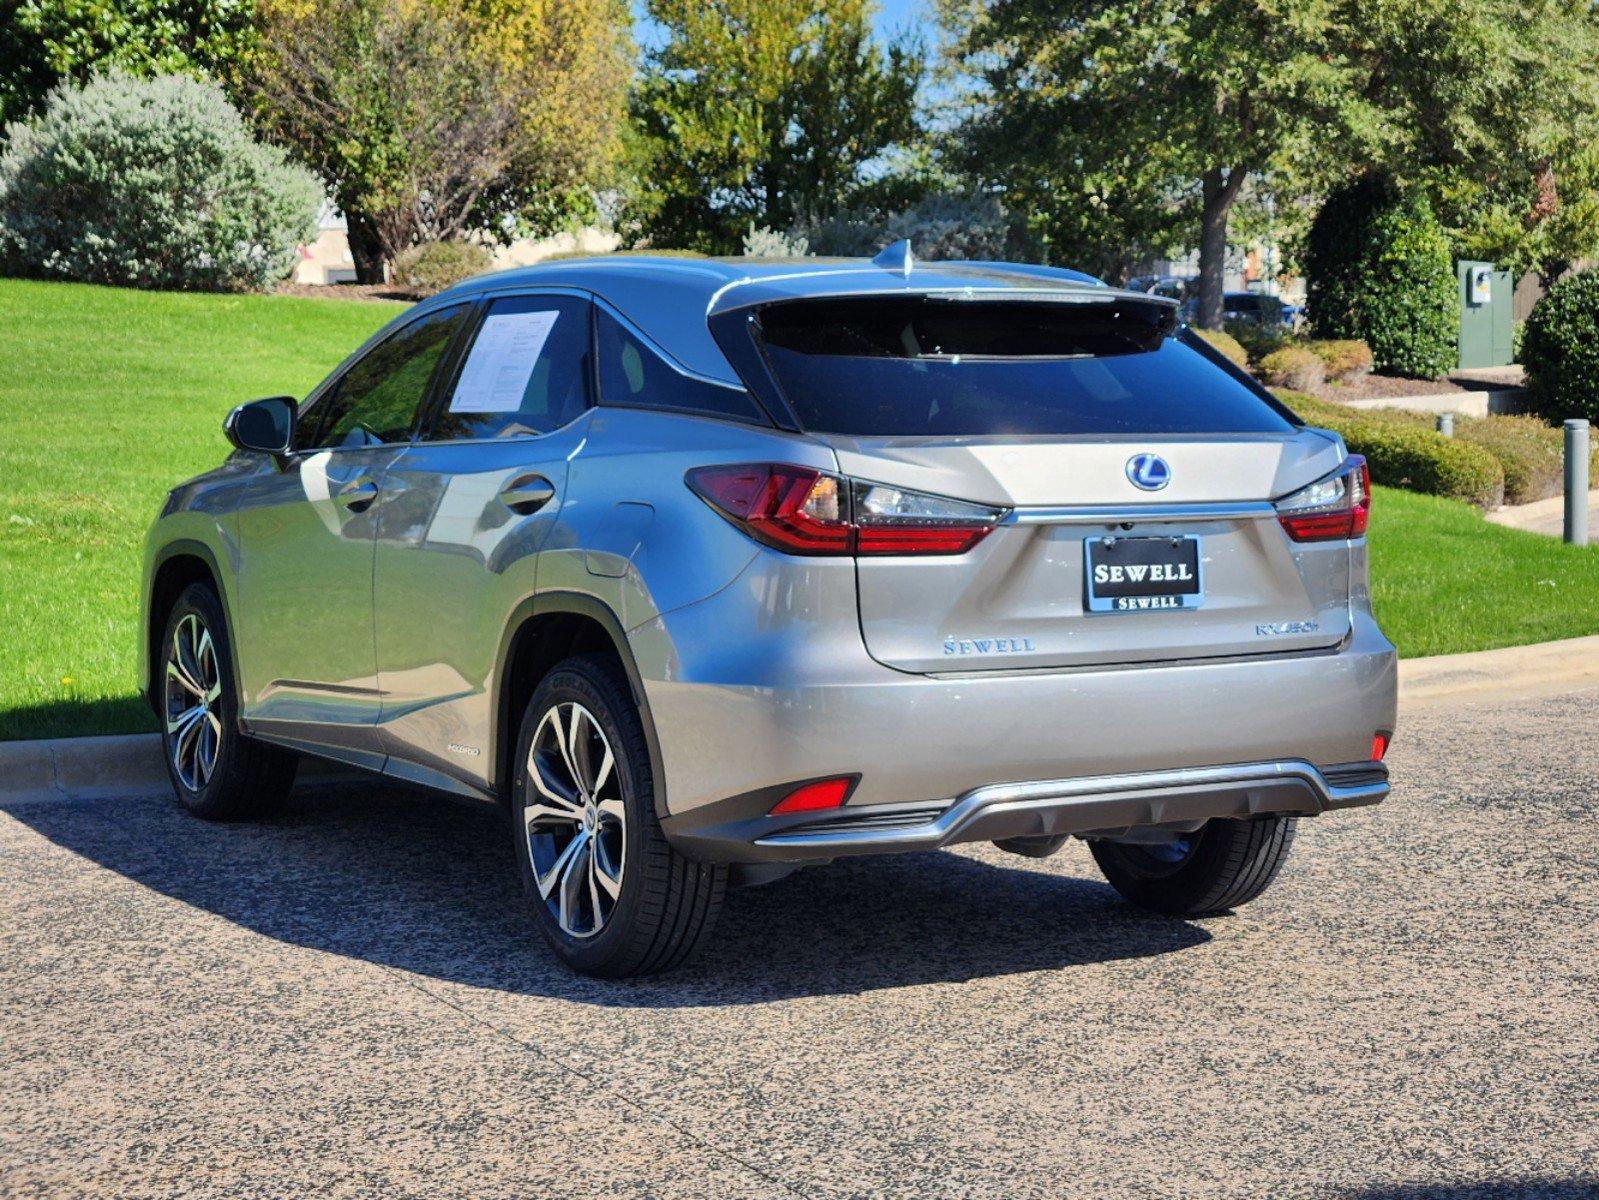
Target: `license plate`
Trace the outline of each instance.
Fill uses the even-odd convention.
[[[1190,535],[1171,537],[1101,537],[1085,539],[1086,606],[1089,612],[1130,612],[1198,608],[1203,598],[1199,537]]]

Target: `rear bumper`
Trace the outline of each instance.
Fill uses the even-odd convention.
[[[846,856],[935,849],[960,843],[1011,838],[1067,835],[1115,837],[1135,828],[1193,829],[1211,819],[1280,815],[1316,815],[1324,811],[1379,803],[1389,791],[1386,767],[1366,762],[1323,768],[1301,761],[1280,761],[977,787],[947,803],[845,807],[822,816],[812,813],[768,817],[773,796],[764,792],[734,799],[667,822],[674,842],[687,853],[716,862],[800,862]]]

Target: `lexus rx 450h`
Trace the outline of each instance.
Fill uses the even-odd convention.
[[[615,977],[672,967],[705,938],[729,886],[771,880],[804,863],[981,841],[1032,857],[1082,837],[1112,885],[1137,906],[1186,917],[1221,912],[1260,895],[1284,862],[1298,818],[1382,800],[1395,713],[1395,653],[1372,619],[1367,583],[1368,470],[1334,434],[1311,428],[1178,323],[1175,302],[1056,269],[980,262],[918,264],[901,245],[870,261],[573,260],[477,278],[411,307],[358,349],[304,400],[260,399],[229,414],[227,461],[171,492],[147,539],[142,663],[177,797],[198,816],[228,820],[263,814],[290,789],[299,756],[313,755],[505,809],[532,916],[558,955],[578,970]]]

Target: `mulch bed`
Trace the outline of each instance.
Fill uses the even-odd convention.
[[[424,293],[394,285],[364,285],[349,283],[322,285],[310,285],[287,282],[278,285],[274,290],[275,294],[327,299],[340,299],[370,301],[393,301],[414,302],[423,298]]]

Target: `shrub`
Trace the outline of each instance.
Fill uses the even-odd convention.
[[[1320,387],[1325,379],[1325,369],[1321,359],[1315,354],[1301,347],[1287,346],[1263,356],[1258,365],[1263,379],[1270,385],[1302,391]]]
[[[1581,417],[1599,423],[1599,269],[1589,269],[1561,279],[1536,303],[1525,324],[1521,359],[1527,371],[1530,408],[1549,422]]]
[[[1240,343],[1226,332],[1195,327],[1191,332],[1207,343],[1242,370],[1248,370],[1250,364],[1248,353]]]
[[[1430,429],[1427,416],[1389,410],[1353,410],[1339,404],[1286,393],[1281,398],[1308,423],[1339,433],[1351,452],[1366,456],[1374,483],[1470,502],[1487,510],[1504,503],[1505,475],[1497,458],[1485,448],[1439,435]]]
[[[0,245],[13,268],[28,274],[126,286],[230,290],[262,287],[285,276],[293,266],[298,245],[312,239],[322,190],[310,173],[287,163],[281,152],[253,141],[242,119],[216,86],[178,75],[142,80],[115,74],[55,90],[39,114],[6,128],[7,145],[0,155]]]
[[[1371,351],[1365,343],[1357,339],[1323,339],[1305,341],[1302,347],[1318,357],[1324,365],[1327,378],[1340,381],[1347,381],[1368,373],[1373,365]]]
[[[1331,194],[1317,214],[1309,230],[1306,258],[1310,318],[1317,334],[1323,338],[1362,339],[1369,345],[1376,367],[1414,376],[1431,378],[1443,375],[1455,364],[1459,316],[1457,286],[1448,238],[1424,194],[1414,189],[1403,192],[1386,179],[1370,176]]]
[[[905,209],[885,214],[872,209],[849,209],[824,217],[811,217],[796,222],[789,231],[790,238],[803,238],[814,254],[869,258],[887,245],[903,239],[910,240],[915,257],[922,260],[993,260],[1006,258],[1011,224],[1008,213],[992,196],[934,194]]]
[[[1287,327],[1279,324],[1265,324],[1253,321],[1234,319],[1224,323],[1224,330],[1244,348],[1251,362],[1257,364],[1267,355],[1292,343],[1293,335]]]
[[[1562,430],[1531,416],[1494,415],[1483,418],[1456,418],[1455,438],[1491,452],[1500,462],[1505,476],[1505,503],[1524,504],[1560,495],[1563,489],[1564,441]],[[1599,445],[1594,445],[1590,455],[1590,478],[1599,478]]]
[[[493,265],[493,255],[489,249],[477,243],[460,241],[434,241],[415,245],[397,255],[392,265],[392,278],[396,283],[424,292],[436,292],[491,269]]]
[[[809,243],[806,237],[787,234],[764,227],[758,228],[752,223],[743,238],[742,251],[745,257],[781,259],[804,258],[809,254]]]

